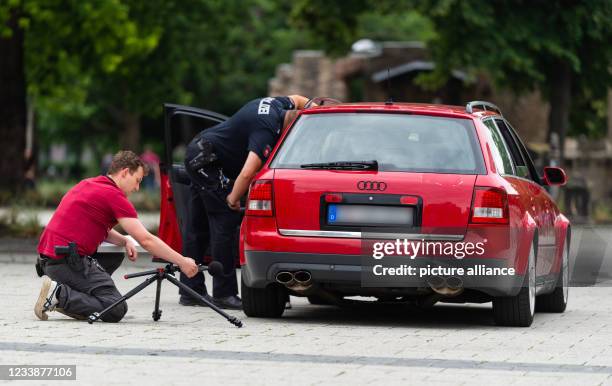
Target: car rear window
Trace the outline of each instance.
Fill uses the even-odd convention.
[[[281,168],[298,169],[305,164],[344,161],[357,161],[374,160],[378,161],[380,171],[427,172],[437,173],[476,174],[484,174],[484,164],[472,120],[462,119],[404,114],[374,113],[321,113],[302,115],[285,139],[271,164],[271,168]]]

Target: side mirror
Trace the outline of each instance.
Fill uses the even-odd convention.
[[[553,186],[557,185],[561,186],[567,184],[567,178],[566,174],[562,168],[556,167],[544,167],[544,174],[543,178],[546,185]]]

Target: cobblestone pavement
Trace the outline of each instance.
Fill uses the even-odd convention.
[[[99,323],[90,325],[52,313],[48,322],[37,321],[32,311],[40,282],[31,265],[0,263],[2,275],[0,325],[0,364],[29,365],[76,364],[78,384],[240,384],[259,385],[282,384],[422,384],[603,385],[612,385],[612,287],[571,288],[569,309],[563,314],[538,314],[532,328],[504,328],[494,326],[489,305],[439,305],[428,311],[407,307],[370,305],[358,311],[349,311],[329,306],[312,306],[302,299],[293,298],[293,308],[280,320],[247,318],[240,312],[231,312],[244,320],[245,327],[238,329],[207,308],[181,307],[177,302],[177,290],[167,282],[162,289],[163,316],[158,323],[151,320],[155,286],[149,287],[129,301],[129,314],[118,324]],[[125,265],[114,275],[122,293],[139,283],[141,279],[124,280],[121,276],[139,269]]]

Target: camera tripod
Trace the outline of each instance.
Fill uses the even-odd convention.
[[[154,321],[158,321],[161,317],[162,312],[159,308],[162,281],[166,279],[189,294],[192,298],[196,299],[207,305],[212,309],[238,328],[243,326],[241,320],[226,313],[213,303],[175,278],[174,273],[180,269],[174,264],[168,264],[163,268],[159,268],[147,271],[124,275],[124,278],[127,279],[150,275],[145,281],[128,292],[115,302],[100,312],[95,312],[88,317],[88,323],[91,324],[100,319],[113,308],[138,293],[151,284],[155,282],[157,283],[155,303],[155,307],[152,316]],[[200,273],[209,269],[205,266],[198,266]]]

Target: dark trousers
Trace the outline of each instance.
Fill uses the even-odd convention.
[[[99,312],[118,300],[121,296],[111,277],[112,271],[109,273],[95,258],[83,257],[83,271],[75,271],[66,264],[43,264],[43,272],[52,279],[62,285],[58,296],[59,302],[58,306],[68,313],[86,317],[95,312]],[[127,312],[127,305],[124,301],[101,319],[106,322],[119,322]],[[111,269],[115,269],[120,265],[113,261],[106,265]]]
[[[218,276],[213,278],[213,294],[215,298],[237,295],[238,291],[234,260],[236,239],[236,230],[241,221],[240,213],[229,208],[225,200],[231,189],[231,184],[222,188],[218,183],[219,166],[210,165],[204,168],[203,173],[190,167],[189,162],[198,154],[199,150],[193,143],[188,146],[186,156],[186,169],[191,179],[189,209],[186,231],[183,236],[183,255],[194,258],[197,262],[201,263],[208,245],[213,260],[220,262],[223,266],[225,274],[222,278]],[[199,293],[205,293],[204,276],[201,272],[190,279],[181,273],[180,280]]]

